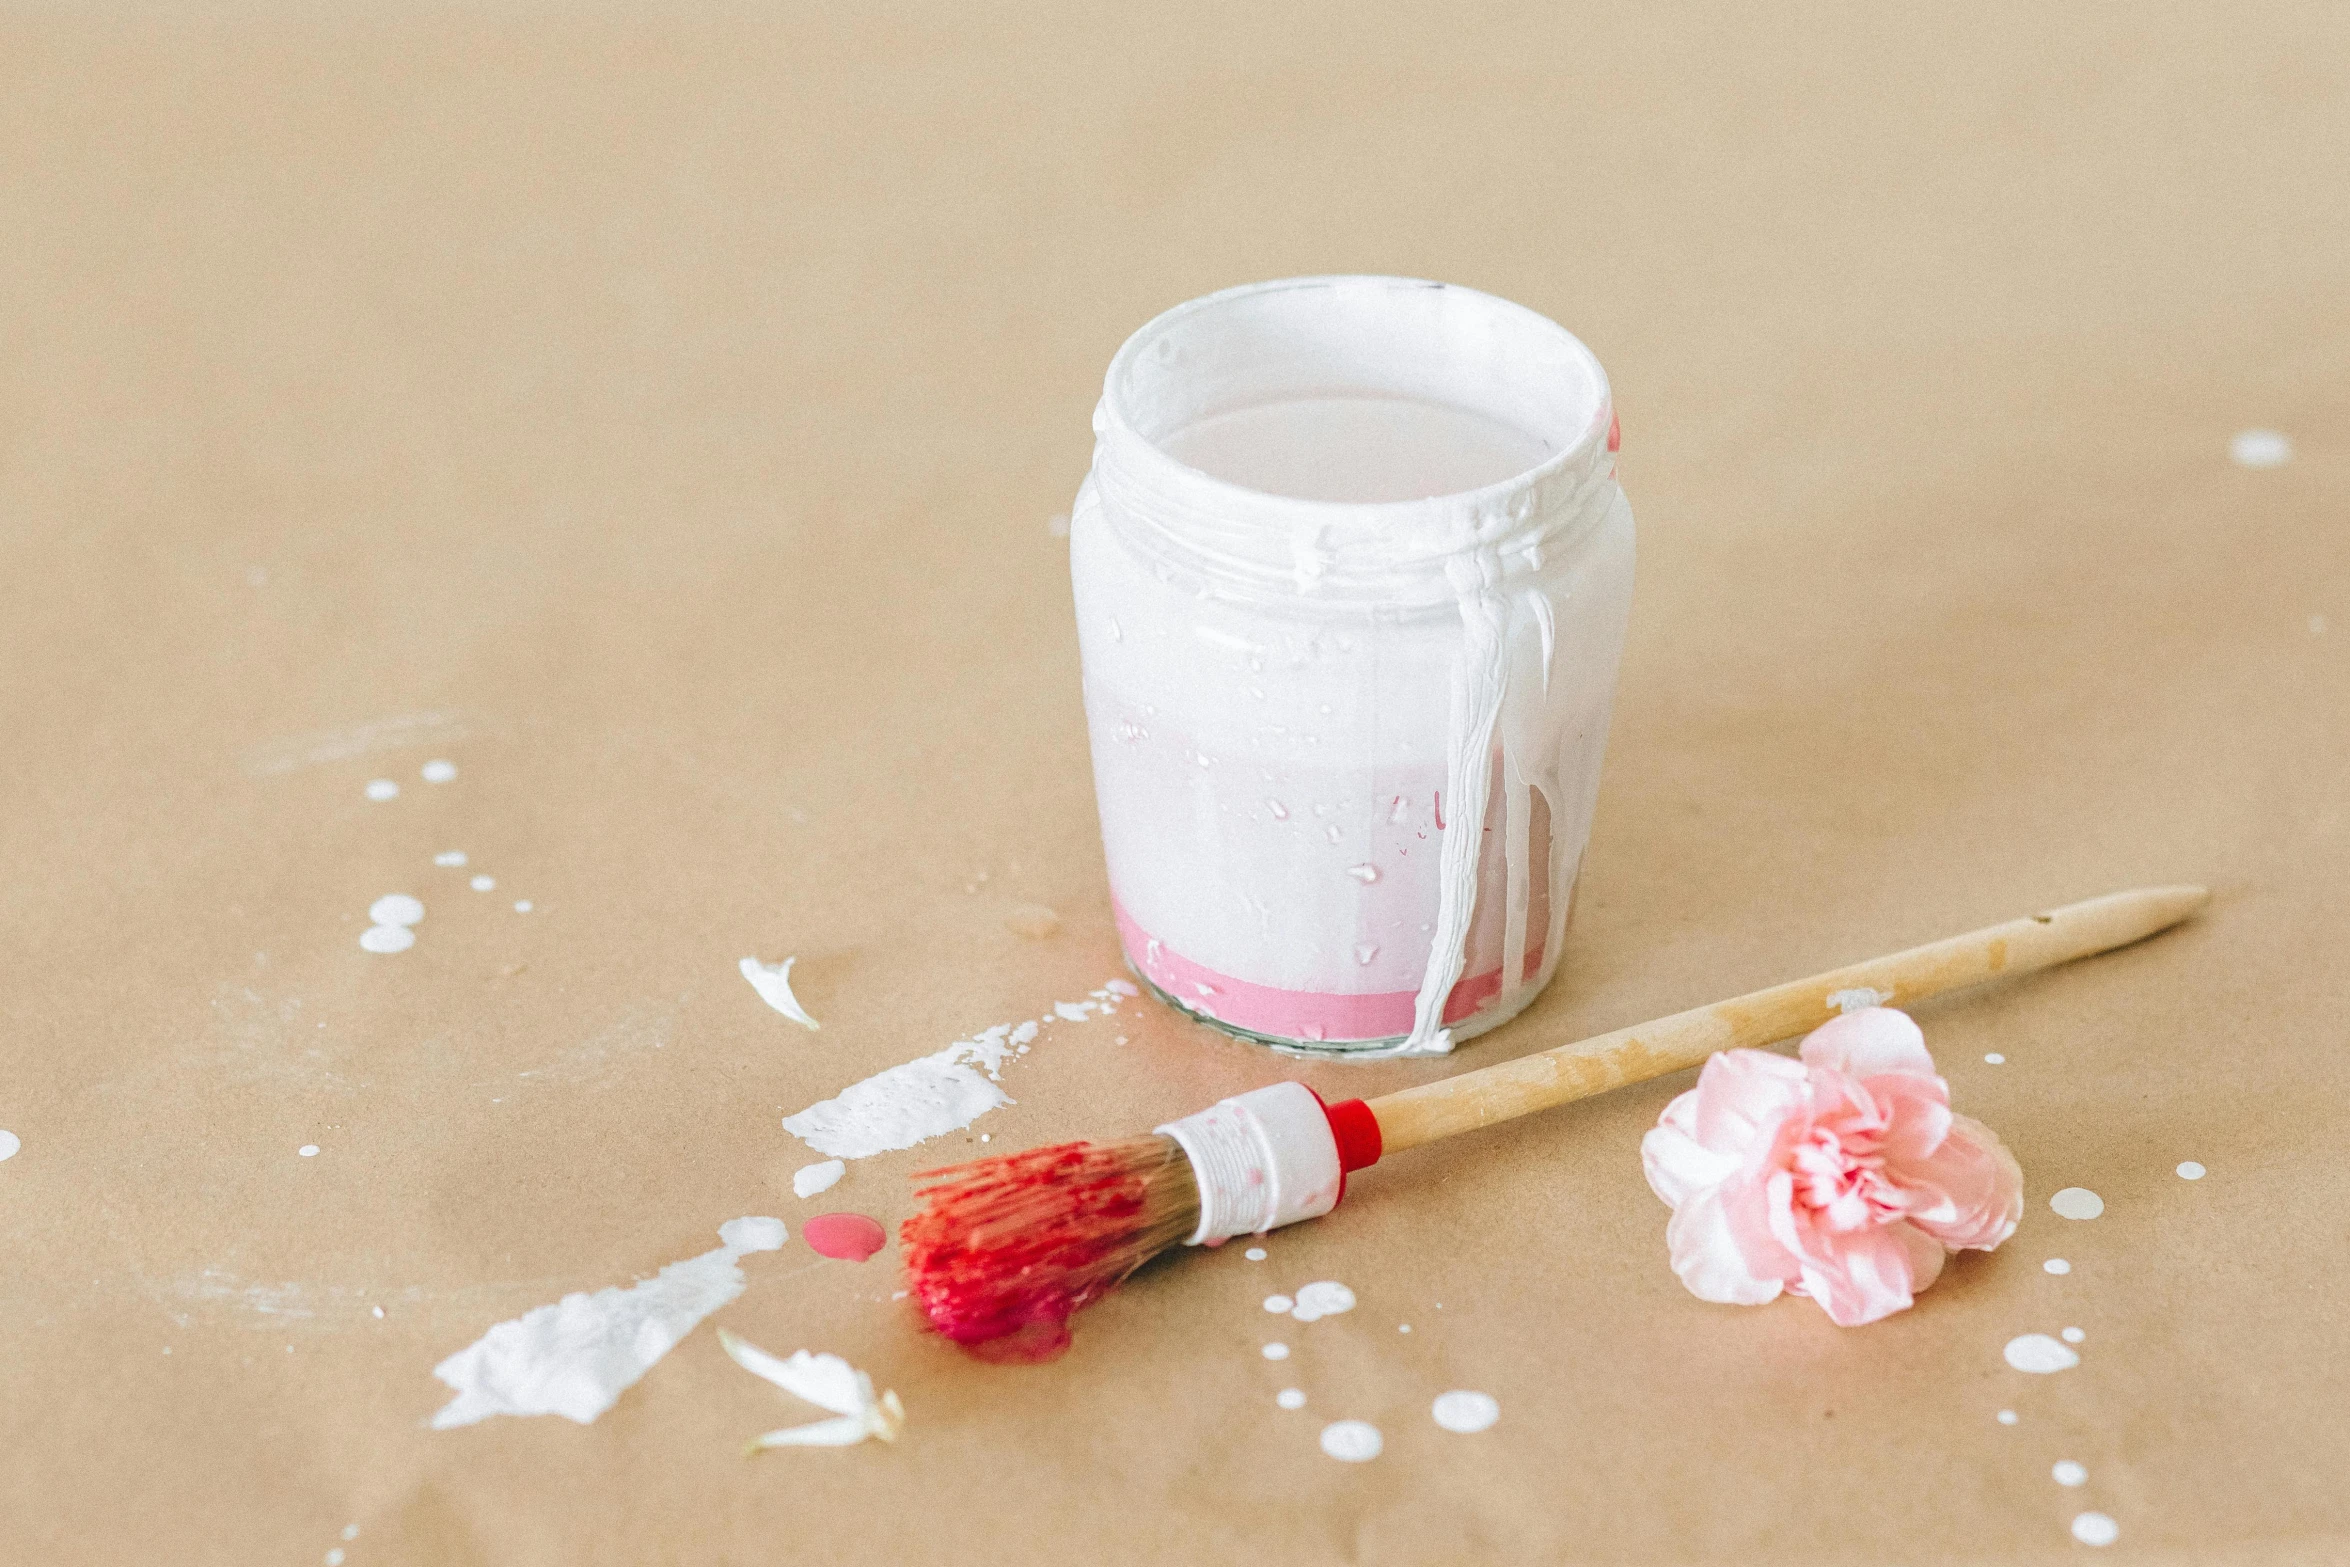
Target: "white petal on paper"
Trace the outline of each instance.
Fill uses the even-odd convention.
[[[798,1398],[831,1412],[838,1418],[784,1428],[764,1434],[750,1443],[753,1451],[782,1446],[844,1446],[874,1438],[894,1442],[902,1429],[905,1412],[894,1390],[876,1396],[870,1376],[837,1356],[800,1350],[784,1360],[722,1329],[719,1337],[724,1350],[738,1365]]]
[[[789,975],[797,957],[788,957],[779,965],[764,965],[754,957],[744,957],[738,966],[744,977],[773,1010],[811,1030],[818,1030],[821,1026],[799,1003],[790,985]]]

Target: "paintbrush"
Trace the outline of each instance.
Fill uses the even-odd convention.
[[[1131,1139],[1059,1144],[922,1173],[918,1210],[900,1230],[912,1296],[941,1334],[997,1358],[1041,1359],[1066,1344],[1068,1318],[1176,1243],[1212,1244],[1327,1213],[1343,1195],[1347,1175],[1391,1153],[1694,1066],[1721,1049],[1762,1046],[1808,1032],[1852,1005],[1900,1005],[1996,978],[2018,976],[2139,941],[2190,916],[2209,900],[2201,886],[2168,886],[2128,891],[2065,906],[1379,1097],[1327,1103],[1301,1082],[1276,1082]]]

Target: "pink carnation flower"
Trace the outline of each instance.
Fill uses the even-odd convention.
[[[1649,1184],[1674,1211],[1667,1233],[1673,1269],[1690,1291],[1708,1302],[1761,1305],[1786,1291],[1813,1297],[1840,1326],[1863,1325],[1905,1308],[1940,1274],[1946,1250],[1995,1248],[2012,1234],[2022,1214],[2022,1176],[2017,1162],[1988,1127],[1953,1112],[1917,1025],[1901,1011],[1870,1007],[1833,1018],[1802,1041],[1799,1060],[1747,1048],[1719,1052],[1706,1062],[1695,1088],[1675,1099],[1642,1142],[1643,1165]]]

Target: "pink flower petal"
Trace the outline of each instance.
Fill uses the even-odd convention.
[[[1843,1235],[1832,1256],[1817,1262],[1806,1259],[1801,1272],[1801,1291],[1817,1300],[1832,1320],[1841,1326],[1865,1325],[1908,1307],[1913,1301],[1914,1264],[1910,1248],[1899,1231],[1906,1226],[1888,1225]]]
[[[1700,1299],[1723,1304],[1763,1304],[1777,1297],[1784,1289],[1783,1279],[1755,1271],[1740,1240],[1736,1205],[1720,1186],[1699,1192],[1676,1211],[1666,1232],[1673,1270],[1687,1288]]]
[[[1912,1197],[1908,1222],[1949,1248],[1993,1249],[2014,1233],[2024,1208],[2021,1167],[1991,1129],[1970,1117],[1953,1115],[1949,1133],[1930,1159],[1899,1165],[1888,1162],[1888,1175]]]
[[[1954,1117],[1948,1106],[1946,1084],[1937,1077],[1923,1077],[1902,1073],[1885,1073],[1869,1078],[1863,1086],[1886,1116],[1888,1124],[1883,1151],[1889,1169],[1915,1167],[1932,1158],[1948,1136]]]
[[[1706,1147],[1695,1135],[1698,1093],[1695,1089],[1678,1096],[1667,1108],[1659,1122],[1642,1140],[1643,1171],[1655,1193],[1670,1206],[1678,1209],[1693,1193],[1717,1186],[1742,1168],[1741,1151],[1719,1151]]]
[[[1872,1007],[1845,1013],[1816,1028],[1803,1042],[1798,1053],[1805,1066],[1833,1068],[1855,1078],[1867,1078],[1892,1072],[1932,1077],[1936,1073],[1920,1029],[1907,1014],[1891,1008]]]
[[[1768,1052],[1736,1048],[1716,1053],[1706,1061],[1694,1091],[1684,1129],[1697,1143],[1713,1151],[1743,1158],[1769,1143],[1786,1116],[1800,1108],[1807,1094],[1807,1074],[1802,1064]]]

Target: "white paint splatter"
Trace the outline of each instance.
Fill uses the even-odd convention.
[[[1264,1247],[1251,1247],[1246,1249],[1243,1255],[1248,1260],[1253,1262],[1265,1260],[1268,1254]]]
[[[1296,1306],[1293,1298],[1285,1294],[1276,1293],[1265,1298],[1262,1308],[1269,1313],[1278,1314],[1288,1314]]]
[[[340,1536],[346,1543],[355,1540],[360,1532],[360,1526],[355,1522],[345,1526]]]
[[[1832,992],[1826,998],[1826,1005],[1841,1013],[1886,1005],[1894,999],[1894,992],[1877,990],[1869,987],[1856,987]]]
[[[378,925],[412,926],[420,922],[426,912],[422,903],[414,897],[404,894],[389,894],[378,899],[369,907],[369,918]]]
[[[2063,1258],[2049,1258],[2043,1264],[2044,1271],[2053,1275],[2065,1275],[2071,1273],[2072,1265],[2068,1260]]]
[[[0,1161],[4,1161],[14,1156],[21,1150],[22,1144],[21,1139],[11,1131],[0,1130]]]
[[[2117,1540],[2120,1532],[2116,1521],[2106,1514],[2092,1511],[2077,1515],[2072,1521],[2071,1532],[2074,1538],[2084,1544],[2099,1547],[2108,1546]]]
[[[1487,1430],[1497,1422],[1499,1414],[1498,1401],[1488,1394],[1470,1390],[1452,1390],[1438,1396],[1433,1403],[1431,1411],[1435,1423],[1446,1431],[1470,1435]]]
[[[1996,1065],[2005,1064],[2006,1058],[2002,1052],[1988,1052],[1983,1059],[1988,1064]]]
[[[468,862],[468,855],[463,850],[452,850],[435,854],[434,865],[446,868],[464,867]]]
[[[420,770],[422,779],[428,783],[439,784],[449,782],[457,776],[457,769],[454,763],[444,759],[436,759],[425,762]]]
[[[470,878],[469,885],[475,892],[487,892],[495,889],[496,883],[495,878],[487,874],[477,874]]]
[[[328,1549],[323,1559],[324,1567],[343,1567],[346,1552],[338,1546]]]
[[[2085,1340],[2085,1332],[2077,1326],[2069,1326],[2061,1330],[2061,1337],[2068,1344],[2077,1345]]]
[[[1263,1357],[1272,1361],[1279,1361],[1288,1358],[1290,1351],[1288,1344],[1276,1341],[1265,1344],[1262,1350]]]
[[[1330,1281],[1320,1281],[1308,1284],[1299,1290],[1292,1315],[1295,1321],[1308,1322],[1350,1311],[1356,1305],[1356,1297],[1346,1285]]]
[[[2013,1338],[2005,1345],[2003,1353],[2007,1363],[2016,1370],[2037,1374],[2051,1374],[2078,1366],[2080,1357],[2071,1348],[2046,1334],[2032,1333]]]
[[[845,1172],[845,1163],[837,1158],[805,1166],[796,1171],[793,1180],[794,1193],[798,1198],[805,1199],[829,1190],[839,1182]]]
[[[2069,1488],[2084,1485],[2088,1477],[2086,1467],[2074,1460],[2060,1460],[2052,1466],[2052,1477],[2056,1483]]]
[[[996,1085],[1009,1058],[1028,1053],[1047,1019],[996,1025],[933,1054],[893,1067],[853,1085],[838,1095],[784,1119],[783,1126],[820,1153],[852,1160],[907,1147],[967,1126],[985,1113],[1015,1102]],[[1092,993],[1085,1016],[1111,1016],[1127,992],[1115,981]]]
[[[1303,1390],[1294,1387],[1281,1390],[1276,1396],[1276,1404],[1284,1410],[1296,1410],[1304,1407],[1307,1402],[1307,1397]]]
[[[2197,1161],[2189,1160],[2180,1163],[2176,1168],[2176,1173],[2181,1179],[2193,1181],[2202,1179],[2207,1173],[2206,1167]]]
[[[779,1249],[789,1237],[785,1224],[772,1217],[732,1219],[718,1229],[722,1247],[664,1267],[654,1278],[629,1286],[577,1293],[492,1327],[478,1341],[441,1362],[433,1373],[458,1395],[432,1417],[434,1429],[451,1429],[497,1415],[559,1414],[581,1424],[591,1423],[714,1310],[739,1296],[747,1282],[737,1259],[746,1254]]]
[[[1999,1423],[2009,1426],[2017,1425],[2019,1418],[2017,1412],[2012,1409],[2003,1409],[1997,1412],[1996,1418]]]
[[[305,1144],[297,1150],[299,1156],[305,1158],[316,1157],[320,1151],[319,1146],[314,1144]]]
[[[2091,1220],[2100,1216],[2104,1210],[2104,1202],[2099,1195],[2085,1188],[2067,1187],[2055,1192],[2049,1200],[2049,1207],[2060,1216],[2074,1220]]]
[[[395,954],[406,950],[413,946],[416,937],[411,929],[397,925],[374,925],[361,933],[358,944],[368,952],[379,954]]]
[[[378,778],[367,783],[364,790],[365,795],[370,801],[383,802],[396,798],[400,792],[400,785],[393,780]]]
[[[811,1030],[820,1029],[820,1024],[807,1013],[794,994],[789,978],[797,957],[787,957],[778,965],[764,965],[754,957],[744,957],[739,964],[740,972],[767,1005],[785,1017]]]
[[[871,1438],[894,1443],[904,1426],[904,1409],[894,1389],[876,1396],[871,1376],[836,1355],[797,1351],[787,1361],[764,1351],[721,1328],[718,1333],[723,1349],[738,1365],[800,1399],[832,1413],[836,1418],[771,1431],[751,1441],[750,1452],[791,1445],[852,1446]]]
[[[517,900],[513,905],[514,911],[518,913],[527,913],[532,911],[534,906],[531,900]]]
[[[1383,1448],[1383,1438],[1377,1427],[1367,1422],[1356,1420],[1343,1420],[1326,1425],[1320,1435],[1320,1445],[1325,1454],[1340,1461],[1356,1463],[1367,1462],[1377,1457]]]
[[[2230,441],[2229,450],[2232,460],[2246,468],[2263,469],[2278,467],[2289,461],[2293,454],[2293,444],[2286,435],[2270,429],[2247,429],[2236,434]]]

